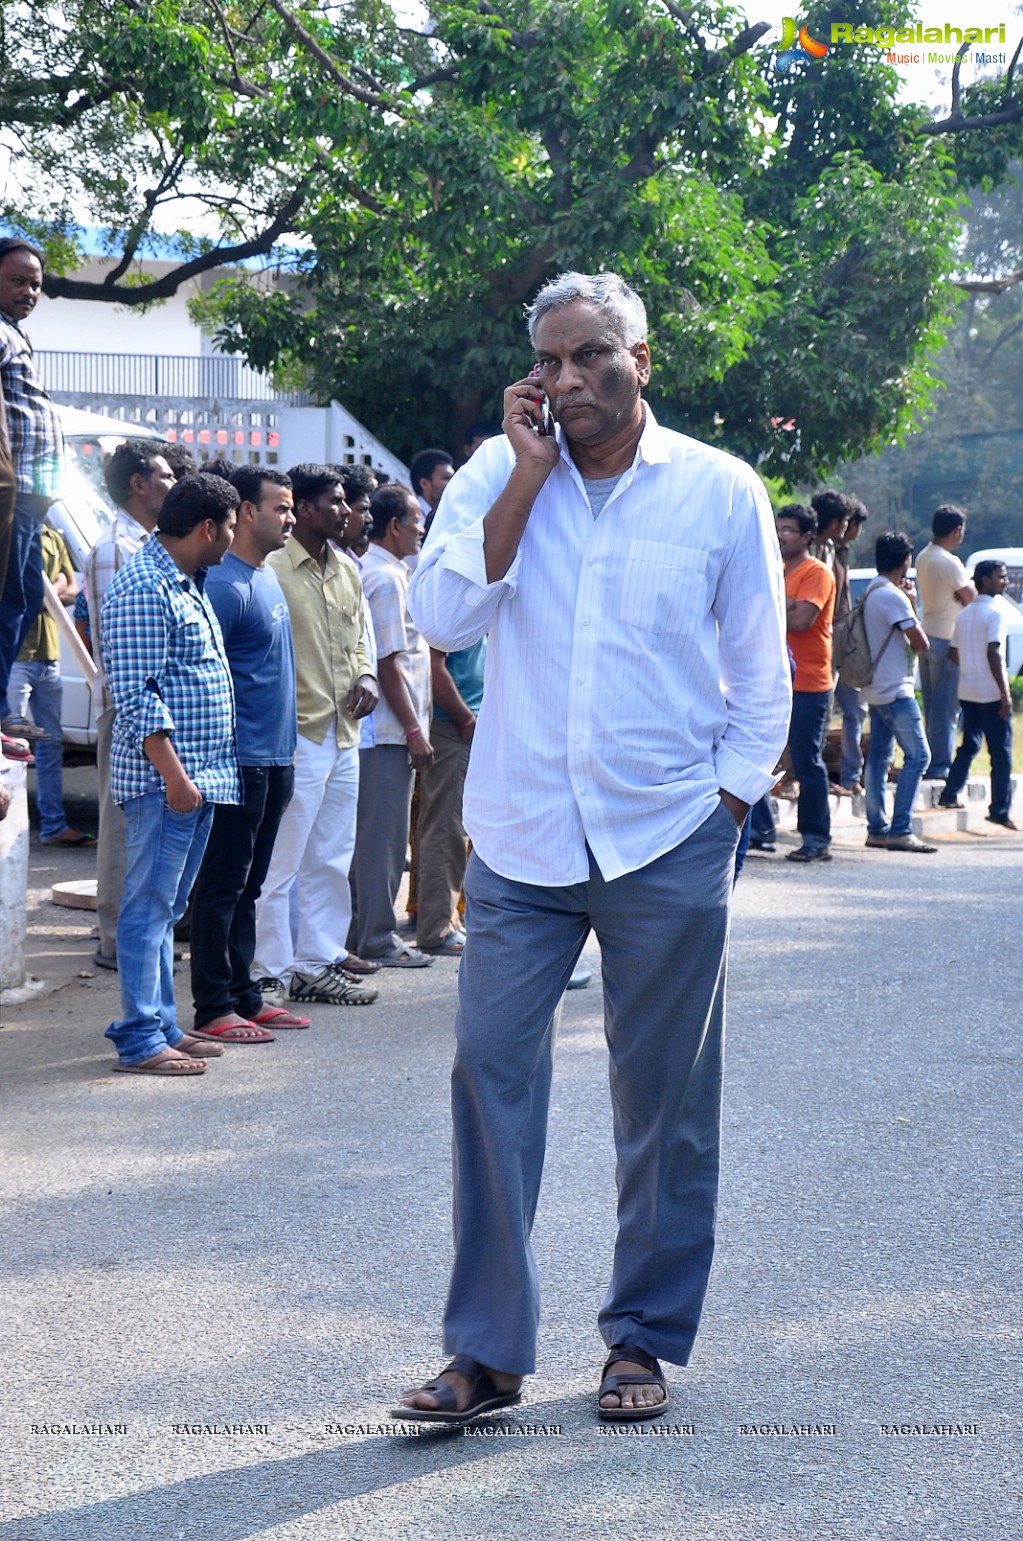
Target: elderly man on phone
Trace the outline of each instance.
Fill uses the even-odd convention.
[[[445,1349],[455,1356],[437,1378],[403,1395],[396,1416],[456,1424],[519,1400],[522,1378],[535,1369],[539,1293],[530,1240],[544,1158],[556,1008],[591,927],[600,941],[618,1179],[618,1232],[611,1281],[597,1324],[609,1351],[597,1400],[602,1420],[657,1417],[669,1400],[658,1356],[685,1365],[696,1335],[711,1264],[717,1191],[726,943],[735,852],[747,807],[768,791],[786,735],[790,698],[781,567],[767,494],[752,470],[736,459],[659,426],[641,396],[652,366],[643,304],[617,275],[565,273],[542,289],[527,313],[537,369],[505,391],[504,436],[485,442],[450,482],[408,595],[414,622],[435,648],[462,649],[489,632],[486,687],[465,785],[464,822],[472,840],[453,1077],[455,1256],[445,1319]],[[545,402],[554,422],[542,433]]]

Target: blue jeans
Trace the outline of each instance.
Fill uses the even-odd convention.
[[[774,844],[777,834],[774,815],[772,794],[768,793],[750,808],[750,838],[763,843]]]
[[[62,799],[62,738],[61,721],[62,687],[59,662],[15,662],[11,670],[8,688],[8,698],[13,716],[30,718],[47,736],[33,742],[36,777],[36,798],[40,821],[40,834],[44,841],[58,837],[68,826]]]
[[[838,680],[834,690],[835,701],[842,713],[840,768],[840,783],[844,788],[851,789],[860,782],[863,770],[862,737],[868,709],[862,700],[860,690]]]
[[[680,1365],[687,1363],[696,1334],[713,1255],[718,1174],[725,966],[730,900],[739,828],[723,802],[685,842],[642,868],[606,882],[591,856],[588,878],[578,884],[548,888],[505,879],[472,854],[465,876],[467,939],[461,961],[453,1084],[455,1258],[445,1318],[445,1347],[512,1374],[529,1374],[534,1367],[540,1291],[530,1241],[544,1160],[557,1008],[591,926],[600,944],[617,1164],[618,1230],[611,1284],[597,1321],[606,1344],[629,1342]]]
[[[920,677],[923,700],[925,730],[930,756],[928,775],[934,777],[947,776],[951,766],[955,742],[955,730],[958,717],[958,696],[959,668],[949,660],[950,640],[929,637],[929,650],[919,656]]]
[[[804,847],[816,850],[831,844],[829,777],[823,759],[823,747],[830,707],[831,691],[813,692],[794,691],[788,743],[793,772],[800,786],[797,808],[797,825]]]
[[[871,835],[899,837],[910,834],[914,800],[930,755],[919,708],[914,697],[904,697],[887,704],[870,706],[870,744],[865,773],[865,784],[868,830]],[[893,811],[890,827],[887,818],[885,796],[886,779],[896,741],[904,753],[904,763],[897,782]]]
[[[986,740],[991,760],[991,798],[989,813],[992,818],[1000,819],[1009,817],[1012,796],[1011,781],[1012,755],[1012,718],[999,716],[999,701],[978,703],[964,700],[961,704],[963,720],[963,740],[952,766],[943,794],[943,801],[955,802],[965,786],[973,759],[980,748],[982,739]]]
[[[125,823],[126,877],[117,931],[117,957],[123,1016],[107,1029],[106,1036],[113,1041],[123,1064],[136,1064],[151,1058],[167,1047],[175,1047],[184,1036],[177,1024],[173,982],[173,928],[184,912],[206,846],[213,817],[213,805],[206,803],[192,813],[178,814],[169,808],[161,791],[126,800],[123,806]]]
[[[23,643],[42,606],[44,597],[41,543],[41,522],[49,501],[20,492],[16,496],[7,571],[0,596],[0,718],[5,719],[12,714],[7,693],[10,673]]]

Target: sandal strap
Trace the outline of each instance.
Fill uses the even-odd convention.
[[[602,1378],[606,1379],[611,1368],[618,1362],[625,1361],[641,1364],[645,1367],[649,1374],[663,1384],[663,1374],[658,1360],[640,1347],[627,1343],[621,1343],[612,1347],[603,1369]],[[621,1377],[618,1379],[628,1379],[628,1377]]]
[[[467,1406],[472,1406],[482,1398],[476,1394],[482,1388],[483,1400],[500,1395],[483,1365],[468,1355],[456,1355],[444,1368],[441,1375],[451,1372],[460,1374],[471,1382]],[[438,1378],[424,1383],[419,1389],[435,1397],[437,1404],[437,1411],[458,1412],[456,1391],[450,1382]]]

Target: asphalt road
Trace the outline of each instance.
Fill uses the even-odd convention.
[[[848,833],[832,864],[805,869],[754,856],[738,889],[734,928],[719,1247],[701,1334],[689,1369],[671,1371],[671,1411],[639,1433],[602,1433],[593,1409],[602,1348],[594,1327],[613,1243],[613,1172],[599,985],[566,997],[536,1247],[545,1295],[539,1367],[521,1407],[472,1433],[398,1434],[385,1416],[395,1392],[440,1366],[438,1325],[450,1256],[447,1092],[456,963],[384,979],[378,1004],[360,1009],[311,1008],[315,1026],[265,1047],[236,1047],[193,1082],[113,1076],[102,1032],[116,1008],[116,978],[89,974],[89,914],[57,910],[42,898],[54,876],[87,876],[88,853],[34,851],[31,947],[55,990],[6,1014],[0,1049],[3,1083],[0,1380],[3,1386],[0,1541],[302,1541],[625,1536],[722,1541],[843,1541],[890,1538],[1002,1541],[1018,1532],[1023,1504],[1019,952],[1023,836],[945,836],[934,858],[865,851]]]

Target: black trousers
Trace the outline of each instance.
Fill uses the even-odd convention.
[[[263,1001],[250,976],[255,949],[255,907],[268,869],[280,821],[293,795],[294,766],[241,767],[244,800],[241,805],[217,804],[205,854],[192,894],[191,977],[196,1029],[230,1011],[247,1018],[260,1010]]]

